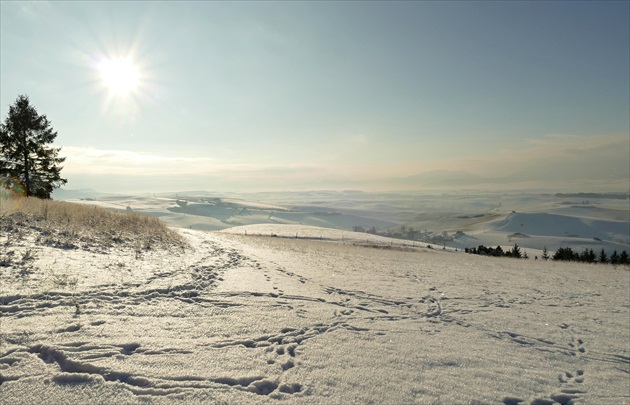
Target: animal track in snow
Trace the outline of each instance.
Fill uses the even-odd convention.
[[[340,311],[336,310],[334,311],[334,315],[337,316],[349,316],[353,314],[355,312],[351,309],[345,309]]]
[[[296,278],[300,283],[304,284],[308,281],[309,281],[307,278],[289,271],[282,267],[277,267],[276,270],[277,271],[283,274],[292,278]]]
[[[176,377],[155,377],[136,375],[131,373],[118,371],[97,365],[88,361],[122,354],[127,355],[138,354],[143,355],[177,353],[184,354],[189,354],[193,352],[174,349],[152,350],[142,349],[139,343],[131,343],[118,346],[118,350],[113,346],[106,345],[101,347],[80,342],[63,345],[63,348],[39,344],[26,349],[18,349],[13,352],[26,352],[34,354],[46,364],[51,365],[59,370],[53,374],[51,381],[57,384],[80,383],[95,381],[105,381],[121,383],[135,395],[147,395],[160,396],[178,393],[186,390],[215,388],[219,385],[227,386],[240,390],[254,393],[260,395],[269,395],[275,392],[287,394],[294,394],[303,391],[303,385],[296,383],[281,383],[278,378],[268,378],[260,376],[233,378],[235,377],[223,377],[205,378],[192,376]],[[280,374],[296,366],[293,357],[296,344],[286,346],[286,355],[291,356],[280,364]],[[0,359],[0,366],[11,365],[20,360],[7,356],[11,353],[5,353]],[[13,376],[0,379],[0,384],[5,381],[18,380],[20,376]]]
[[[579,369],[574,373],[568,372],[565,372],[558,377],[559,381],[564,384],[569,384],[576,383],[580,384],[584,382],[584,371],[580,369]]]
[[[578,338],[574,338],[572,340],[568,345],[575,351],[574,355],[579,356],[586,353],[586,349],[583,340]]]
[[[324,292],[330,295],[332,299],[325,302],[342,307],[343,309],[334,311],[334,316],[348,316],[353,314],[368,313],[374,314],[366,318],[371,320],[382,319],[394,321],[404,319],[414,319],[419,320],[425,318],[438,318],[442,316],[443,312],[441,301],[440,299],[429,295],[418,298],[412,297],[406,297],[402,299],[391,299],[361,291],[346,290],[332,287],[323,287]],[[448,321],[453,321],[449,317]]]
[[[53,308],[67,307],[74,313],[79,307],[82,314],[89,314],[95,311],[102,312],[103,307],[117,314],[138,304],[145,304],[154,299],[176,299],[183,302],[205,305],[238,305],[218,302],[214,300],[201,298],[200,294],[206,292],[220,280],[223,272],[239,265],[248,258],[235,250],[224,249],[208,243],[208,254],[196,262],[176,271],[159,271],[148,276],[143,282],[118,284],[99,284],[80,292],[52,291],[30,294],[17,294],[0,298],[0,311],[3,317],[24,317],[46,312]],[[71,325],[65,328],[56,328],[55,332],[77,332],[81,326]],[[189,274],[188,282],[183,277],[171,285],[172,279],[182,274]],[[167,286],[165,280],[171,280]]]
[[[585,374],[583,369],[579,369],[574,372],[570,371],[566,371],[558,376],[558,382],[563,386],[560,390],[546,398],[536,398],[528,402],[529,405],[575,405],[583,403],[582,395],[588,392],[580,388],[585,380]],[[582,339],[573,337],[568,344],[570,350],[566,350],[566,346],[561,345],[549,340],[536,338],[511,332],[504,332],[511,340],[522,345],[529,346],[539,350],[560,353],[571,356],[580,356],[586,353],[585,343]],[[524,399],[513,397],[505,397],[503,401],[505,405],[520,405],[526,403]],[[564,330],[570,329],[570,325],[563,324],[559,327]]]

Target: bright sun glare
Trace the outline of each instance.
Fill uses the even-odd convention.
[[[124,96],[134,92],[137,89],[139,81],[139,71],[137,66],[129,59],[108,59],[99,64],[98,69],[105,85],[112,94]]]

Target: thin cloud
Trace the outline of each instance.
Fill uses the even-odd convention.
[[[197,171],[201,168],[209,169],[216,163],[212,160],[207,158],[188,158],[161,156],[150,153],[142,152],[118,150],[106,150],[81,147],[67,146],[62,148],[62,154],[67,156],[63,171],[68,174],[100,174],[123,175],[165,175],[178,174],[182,175]]]
[[[222,176],[230,178],[245,177],[249,178],[256,177],[285,176],[294,177],[300,175],[307,175],[320,174],[326,170],[318,167],[289,164],[272,166],[259,164],[247,164],[231,162],[224,162],[208,157],[185,157],[165,156],[144,152],[121,150],[107,150],[85,147],[66,146],[62,148],[62,154],[67,157],[64,167],[64,174],[72,175],[77,174],[119,175],[134,176],[166,176],[170,177],[187,176]]]

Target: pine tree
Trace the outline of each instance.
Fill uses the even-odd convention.
[[[13,178],[22,183],[25,195],[49,199],[53,189],[67,183],[67,180],[60,177],[61,165],[66,158],[58,157],[60,149],[49,146],[56,138],[57,132],[50,126],[50,122],[45,115],[39,115],[36,109],[30,104],[28,96],[21,94],[9,108],[9,112],[3,124],[0,124],[0,177],[7,179]]]
[[[552,259],[555,261],[579,261],[580,257],[578,253],[577,252],[573,252],[571,248],[569,247],[565,247],[567,248],[560,247],[554,254]]]
[[[547,247],[545,246],[543,250],[542,257],[541,255],[542,259],[547,260],[550,258]]]
[[[498,245],[495,250],[495,251],[494,255],[498,257],[504,256],[505,254],[500,245]]]
[[[522,255],[520,249],[517,244],[515,244],[511,252],[511,256],[515,258],[522,258]]]
[[[630,264],[630,256],[626,250],[623,250],[619,257],[619,264]]]
[[[604,249],[602,248],[599,255],[598,260],[599,263],[608,263],[608,258]]]
[[[612,264],[619,264],[619,256],[616,250],[614,250],[612,254],[611,253],[610,262]]]
[[[583,252],[579,255],[579,260],[582,262],[590,263],[594,263],[596,259],[596,256],[592,248],[591,249],[587,248],[584,248]]]

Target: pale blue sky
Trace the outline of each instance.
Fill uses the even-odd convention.
[[[594,189],[627,190],[630,176],[630,11],[628,2],[230,2],[107,2],[1,2],[0,105],[3,120],[18,94],[27,94],[39,111],[51,119],[67,161],[63,173],[69,180],[67,188],[91,187],[105,191],[175,191],[189,189],[236,191],[364,188],[369,189],[478,188]],[[135,92],[127,96],[111,96],[103,84],[96,67],[98,60],[130,56],[142,76]]]

